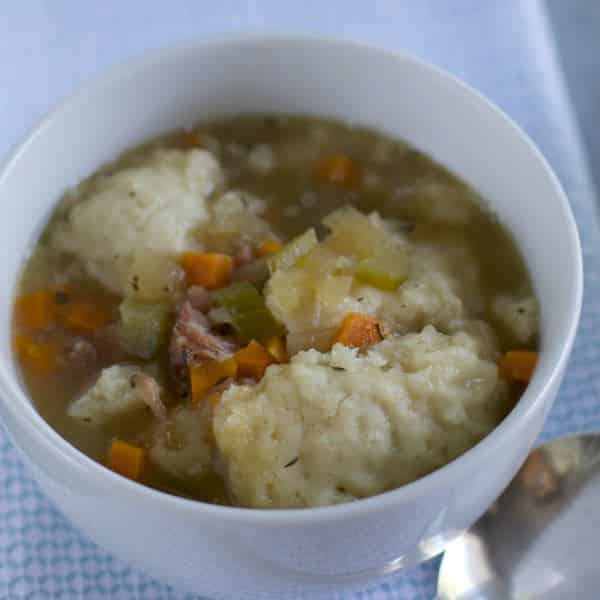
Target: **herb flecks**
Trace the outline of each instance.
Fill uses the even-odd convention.
[[[283,468],[288,468],[293,466],[294,465],[299,461],[299,457],[295,457],[283,466],[285,467]]]

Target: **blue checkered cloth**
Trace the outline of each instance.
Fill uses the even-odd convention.
[[[491,97],[529,133],[555,168],[569,196],[579,226],[584,250],[586,286],[582,323],[564,384],[543,433],[544,439],[566,433],[600,429],[600,280],[596,252],[600,248],[596,226],[595,199],[584,155],[555,52],[543,5],[535,0],[504,0],[498,3],[475,0],[441,0],[404,3],[394,0],[369,2],[305,0],[301,3],[287,3],[271,0],[255,3],[228,0],[210,5],[191,1],[157,2],[145,1],[88,3],[60,0],[50,3],[36,1],[6,4],[0,24],[0,53],[5,63],[0,71],[0,89],[14,91],[10,94],[0,94],[0,120],[3,128],[0,155],[26,133],[36,119],[84,77],[147,48],[166,45],[174,41],[224,31],[265,29],[342,35],[393,48],[405,48],[457,74]],[[132,569],[108,555],[74,528],[38,489],[5,434],[0,431],[0,597],[8,599],[89,599],[183,600],[197,597],[180,593]],[[352,600],[423,600],[433,598],[439,558],[353,596]]]

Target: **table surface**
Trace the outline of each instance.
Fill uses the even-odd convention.
[[[600,3],[595,0],[546,0],[554,37],[559,51],[560,64],[565,76],[566,82],[587,152],[588,161],[591,168],[591,174],[597,189],[600,182],[600,133],[595,125],[600,109],[600,80],[597,76],[598,70],[598,52],[600,48]]]
[[[565,381],[542,437],[600,428],[600,403],[597,399],[600,369],[600,284],[595,249],[598,243],[593,187],[581,142],[544,5],[538,0],[505,0],[493,2],[474,0],[371,1],[367,3],[351,0],[280,2],[273,0],[246,2],[227,0],[212,4],[200,1],[153,2],[148,0],[89,2],[33,0],[3,4],[0,22],[0,91],[0,159],[64,96],[105,68],[150,49],[227,32],[265,31],[318,33],[356,39],[394,49],[405,49],[456,74],[489,96],[525,129],[553,165],[568,193],[580,230],[584,251],[586,286],[582,323]],[[64,519],[29,477],[5,433],[0,430],[0,598],[83,598],[95,600],[112,598],[192,600],[193,596],[181,594],[115,560],[85,538]],[[438,559],[408,571],[351,598],[420,600],[434,597]]]

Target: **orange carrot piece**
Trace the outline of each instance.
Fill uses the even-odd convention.
[[[111,321],[111,315],[109,310],[101,304],[88,300],[77,299],[70,302],[63,307],[60,312],[61,320],[68,328],[85,333],[93,333],[106,324]]]
[[[278,336],[274,336],[265,341],[265,348],[278,363],[284,363],[288,361],[288,356],[285,342],[284,338]]]
[[[44,329],[55,322],[57,305],[55,301],[55,292],[48,290],[41,290],[19,297],[16,302],[15,307],[16,323],[22,327],[32,329]]]
[[[232,257],[224,254],[212,253],[193,253],[190,252],[181,254],[180,263],[186,272],[187,280],[189,285],[199,285],[208,289],[216,289],[227,286],[230,281],[233,268],[233,261]]]
[[[378,323],[376,319],[363,313],[348,313],[345,317],[334,339],[334,343],[340,343],[349,346],[363,348],[379,342],[382,338],[379,329]]]
[[[120,474],[133,480],[139,480],[143,471],[145,460],[145,452],[143,448],[128,443],[118,439],[114,439],[111,444],[109,451],[108,463],[111,469]]]
[[[360,167],[350,158],[342,154],[337,154],[321,159],[316,166],[315,175],[320,180],[350,188],[356,187],[360,184],[362,177],[362,172]]]
[[[257,251],[258,255],[261,257],[266,256],[277,253],[282,249],[283,245],[279,240],[269,239],[262,242]]]
[[[192,404],[198,404],[212,387],[228,377],[235,377],[238,370],[238,365],[233,357],[223,361],[207,360],[199,364],[190,367],[191,397]]]
[[[262,378],[267,367],[275,362],[274,358],[266,348],[253,339],[248,345],[235,353],[235,357],[238,367],[238,376],[245,377],[249,377],[258,380]]]
[[[38,374],[48,375],[57,368],[60,350],[59,345],[51,341],[38,342],[28,336],[22,335],[17,335],[14,339],[14,348],[18,356],[27,367]]]
[[[514,381],[525,383],[529,382],[535,369],[537,362],[537,352],[526,350],[512,350],[507,352],[501,359],[499,365],[500,374],[505,378]]]

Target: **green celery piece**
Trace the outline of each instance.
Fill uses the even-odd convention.
[[[266,308],[254,311],[237,315],[234,319],[234,326],[240,337],[242,342],[247,343],[254,339],[260,342],[264,342],[270,337],[282,335],[284,331],[283,327],[276,321],[268,309]]]
[[[389,291],[393,291],[408,278],[408,265],[405,257],[396,252],[391,255],[379,255],[374,257],[361,260],[357,265],[355,271],[356,278],[367,284],[382,290]]]
[[[128,352],[138,357],[147,359],[155,356],[162,345],[166,342],[170,321],[170,309],[168,304],[163,302],[150,303],[127,297],[121,304],[119,308],[120,314],[119,332],[122,343]]]
[[[233,316],[240,313],[244,313],[259,309],[265,306],[264,300],[254,285],[248,282],[243,281],[233,283],[227,287],[216,290],[211,293],[213,298]]]
[[[310,252],[318,243],[317,236],[314,227],[306,231],[302,234],[296,237],[289,242],[276,254],[268,259],[268,263],[271,273],[279,269],[288,269],[296,265],[299,260]]]
[[[278,324],[266,306],[263,298],[254,286],[248,282],[236,282],[225,288],[212,292],[213,298],[228,312],[231,317],[232,324],[242,342],[248,342],[253,339],[263,341],[272,336],[283,334],[283,327]]]

